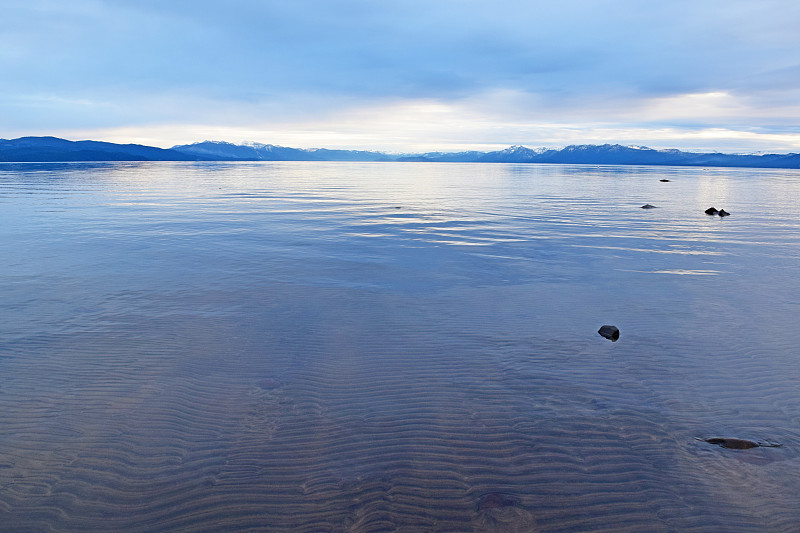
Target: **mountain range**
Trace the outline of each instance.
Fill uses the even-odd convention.
[[[575,164],[651,165],[779,168],[800,169],[800,154],[739,154],[687,152],[675,149],[658,150],[645,147],[614,144],[592,145],[572,145],[561,149],[541,148],[533,149],[521,146],[514,146],[498,151],[434,152],[410,154],[392,154],[375,151],[319,149],[301,149],[258,143],[236,144],[220,141],[206,141],[164,149],[136,144],[119,144],[96,141],[71,141],[54,137],[24,137],[10,140],[0,139],[0,162],[122,161],[341,161],[362,162],[385,161],[418,162],[544,163]]]

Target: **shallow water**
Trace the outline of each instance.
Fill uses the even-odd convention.
[[[115,163],[107,164],[0,164],[0,529],[14,531],[224,531],[792,531],[800,520],[800,367],[797,363],[800,238],[800,171],[778,170],[538,165],[385,163]],[[697,439],[727,437],[782,444],[779,448],[725,449]],[[615,344],[596,334],[604,323],[618,326],[622,334]],[[733,213],[727,218],[706,216],[709,205]]]

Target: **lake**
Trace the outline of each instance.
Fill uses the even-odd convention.
[[[793,531],[800,522],[800,327],[800,171],[659,167],[414,163],[128,163],[0,164],[0,530],[12,531]],[[719,436],[782,446],[730,450],[701,440]],[[605,323],[620,328],[620,339],[613,343],[596,333]],[[703,214],[710,205],[733,214],[725,218]]]

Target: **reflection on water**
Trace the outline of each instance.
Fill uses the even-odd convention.
[[[800,489],[800,373],[796,361],[800,241],[800,172],[780,170],[398,163],[82,163],[74,164],[0,164],[0,522],[16,530],[96,531],[127,530],[466,531],[661,530],[791,531],[800,518],[794,496]],[[719,438],[781,443],[781,448],[724,449],[701,440]],[[602,324],[615,324],[623,333],[615,344],[596,335]],[[702,212],[711,205],[733,213],[729,218],[709,217]]]

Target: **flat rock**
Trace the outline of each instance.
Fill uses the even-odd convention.
[[[646,204],[640,207],[643,209],[649,209],[656,208],[656,206],[650,204]]]
[[[663,182],[669,182],[672,180],[666,179],[661,179],[658,181]]]
[[[604,325],[597,331],[600,335],[614,342],[615,342],[619,339],[620,333],[619,329],[615,326],[611,325]]]
[[[734,438],[730,438],[712,437],[714,438],[698,439],[711,444],[717,445],[724,448],[742,450],[760,447],[780,447],[782,444],[763,443],[742,439]]]

